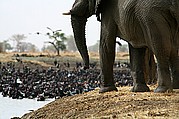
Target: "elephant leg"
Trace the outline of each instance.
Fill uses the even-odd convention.
[[[113,76],[113,66],[115,58],[115,41],[116,41],[115,26],[114,26],[111,24],[108,26],[102,24],[100,42],[99,52],[100,56],[101,75],[101,82],[100,91],[98,92],[102,93],[112,91],[117,91],[117,87],[116,89],[115,84]],[[111,28],[108,28],[109,27]]]
[[[168,54],[166,50],[166,52],[164,51],[163,53],[162,51],[161,54],[156,54],[156,56],[158,64],[157,71],[158,69],[158,86],[154,91],[154,92],[159,93],[161,93],[169,91],[169,92],[172,91],[172,86],[170,73],[169,62],[169,52]],[[164,52],[167,53],[164,55]]]
[[[178,51],[176,50],[174,50],[172,55],[171,56],[171,61],[170,59],[171,65],[170,63],[171,67],[171,70],[173,82],[173,89],[179,89],[179,60]]]
[[[149,87],[147,86],[145,80],[146,82],[145,70],[146,72],[145,68],[146,68],[145,58],[146,48],[134,48],[129,44],[130,57],[131,67],[131,72],[133,79],[133,88],[130,90],[133,92],[146,92],[150,91]]]
[[[156,75],[157,77],[156,73],[157,75],[156,65],[153,52],[149,49],[147,48],[145,56],[145,60],[146,66],[145,64],[146,67],[145,68],[146,72],[145,70],[146,75],[146,79],[147,79],[146,83],[150,85],[151,84],[155,84],[157,82],[157,78]]]
[[[147,83],[149,84],[156,84],[157,82],[157,69],[154,57],[154,55],[152,52],[150,55],[149,68],[149,72],[150,82]]]

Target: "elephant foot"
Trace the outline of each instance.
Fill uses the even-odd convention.
[[[165,86],[158,86],[154,91],[155,93],[159,93],[172,92],[172,89],[169,88]]]
[[[173,89],[179,89],[179,81],[177,80],[178,81],[174,81],[173,84]]]
[[[135,84],[131,90],[131,92],[150,92],[150,91],[149,87],[145,84]]]
[[[100,87],[99,93],[103,93],[113,91],[118,91],[118,90],[115,86],[111,86],[103,87],[104,86]]]

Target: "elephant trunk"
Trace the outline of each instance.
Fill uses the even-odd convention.
[[[89,58],[86,42],[85,32],[85,28],[87,20],[87,18],[86,17],[82,17],[74,15],[71,15],[71,22],[74,35],[75,42],[78,50],[79,51],[84,63],[84,69],[90,68],[89,67]]]

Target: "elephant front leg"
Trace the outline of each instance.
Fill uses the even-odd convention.
[[[146,81],[145,77],[147,77],[144,75],[149,73],[145,73],[146,69],[145,71],[146,67],[145,58],[146,48],[133,48],[129,43],[130,62],[131,64],[131,72],[133,79],[133,88],[130,90],[133,92],[146,92],[150,91],[149,87],[147,86],[145,81]]]
[[[99,52],[100,54],[100,58],[101,74],[101,80],[100,91],[98,92],[102,93],[112,91],[117,91],[117,87],[116,89],[115,84],[113,76],[113,66],[115,58],[115,35],[112,35],[110,36],[105,33],[101,33],[100,46]],[[113,33],[115,32],[111,32],[109,33]]]

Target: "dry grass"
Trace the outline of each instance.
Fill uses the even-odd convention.
[[[172,93],[166,93],[158,94],[152,92],[140,93],[135,93],[129,92],[130,87],[122,87],[121,89],[120,87],[118,92],[110,92],[102,94],[99,94],[97,89],[91,92],[86,93],[69,97],[65,97],[57,100],[37,110],[27,114],[22,117],[22,119],[76,119],[74,118],[83,119],[85,118],[90,119],[119,119],[123,118],[128,119],[154,119],[152,118],[160,119],[162,118],[167,119],[175,119],[179,118],[179,91],[176,90]],[[150,87],[153,91],[154,87]]]
[[[34,53],[30,52],[22,53],[18,53],[14,52],[16,53],[0,53],[0,62],[17,62],[16,59],[15,55],[17,54],[21,57],[17,57],[20,58],[25,63],[35,64],[40,65],[44,67],[49,67],[53,65],[53,62],[55,59],[62,63],[65,62],[69,61],[72,65],[76,65],[74,64],[78,61],[82,62],[81,56],[80,56],[79,52],[61,52],[59,57],[54,53],[44,53],[38,52]],[[128,53],[116,53],[116,60],[126,61],[129,62],[129,57]],[[94,52],[90,52],[89,54],[90,58],[90,62],[99,62],[99,53]],[[27,56],[21,56],[25,54]]]

